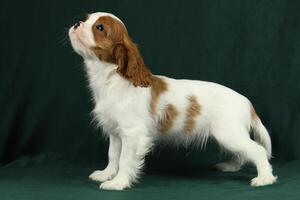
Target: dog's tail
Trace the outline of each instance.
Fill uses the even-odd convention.
[[[267,153],[268,160],[269,159],[272,157],[272,149],[271,140],[269,134],[267,130],[263,124],[260,119],[257,115],[252,105],[251,106],[251,127],[253,131],[254,136],[254,140],[264,147]]]

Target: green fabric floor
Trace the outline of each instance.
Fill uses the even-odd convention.
[[[22,160],[7,166],[0,168],[0,200],[30,200],[35,199],[52,200],[54,199],[71,200],[97,200],[101,199],[118,200],[125,200],[142,199],[146,200],[157,199],[171,199],[175,200],[190,199],[221,199],[225,200],[258,199],[266,200],[271,199],[282,199],[295,200],[300,198],[300,176],[299,171],[300,165],[299,161],[288,162],[284,164],[274,164],[275,172],[279,177],[279,181],[275,185],[257,188],[253,188],[249,186],[249,181],[255,174],[252,168],[247,166],[242,171],[235,173],[222,173],[209,168],[182,172],[176,171],[171,173],[166,171],[145,174],[138,185],[130,190],[118,191],[107,191],[99,190],[99,185],[88,180],[88,174],[94,169],[92,168],[73,166],[49,166],[33,164],[28,164],[26,160]]]

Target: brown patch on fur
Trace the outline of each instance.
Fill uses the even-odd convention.
[[[150,111],[153,115],[154,114],[156,113],[156,109],[159,98],[161,94],[167,90],[167,85],[161,78],[153,76],[153,79],[151,89],[151,99],[152,97],[150,104]]]
[[[96,46],[91,49],[101,61],[113,63],[118,65],[117,72],[123,77],[133,83],[134,86],[147,87],[151,85],[153,81],[153,77],[150,71],[145,65],[142,57],[137,47],[133,42],[129,36],[125,27],[122,23],[115,19],[109,16],[103,16],[96,21],[92,27],[92,31],[95,39]],[[102,23],[104,30],[100,32],[96,27]]]
[[[195,118],[196,116],[201,114],[201,106],[197,101],[197,100],[196,96],[191,96],[187,99],[189,100],[189,105],[187,109],[186,115],[186,119],[184,127],[184,131],[188,133],[192,132],[192,131],[195,127]]]
[[[176,108],[172,104],[168,104],[166,107],[164,115],[164,118],[161,119],[158,124],[158,128],[160,132],[165,133],[171,128],[175,120],[179,113],[178,112]]]

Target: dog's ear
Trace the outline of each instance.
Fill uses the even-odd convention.
[[[145,65],[142,57],[141,56],[137,47],[131,40],[128,36],[123,38],[123,42],[115,45],[113,53],[115,58],[116,64],[118,65],[117,72],[122,76],[133,83],[134,86],[147,87],[151,85],[152,83],[152,75]]]
[[[117,44],[114,48],[113,55],[114,55],[117,66],[118,66],[117,71],[119,74],[126,78],[126,72],[128,60],[127,51],[124,45],[122,44]]]

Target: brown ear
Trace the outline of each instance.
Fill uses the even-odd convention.
[[[141,56],[136,46],[129,38],[125,37],[124,40],[125,41],[121,44],[117,44],[114,49],[114,54],[116,62],[118,66],[117,72],[125,78],[132,82],[134,86],[147,87],[151,85],[152,83],[152,76],[151,72],[147,69]]]

